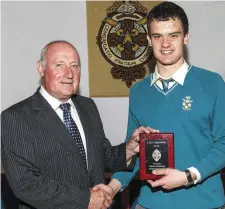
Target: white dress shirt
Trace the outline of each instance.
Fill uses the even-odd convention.
[[[162,82],[161,83],[160,78],[164,80],[166,80],[171,78],[175,81],[171,82],[169,82],[168,89],[169,89],[176,83],[178,83],[183,86],[186,75],[190,68],[188,64],[187,64],[185,60],[184,63],[182,65],[171,77],[167,78],[161,76],[158,71],[157,65],[156,64],[155,70],[152,76],[152,80],[150,86],[151,86],[156,83],[159,88],[162,89],[163,89]]]
[[[41,95],[44,97],[53,109],[62,121],[64,124],[63,116],[63,112],[61,108],[59,106],[63,103],[52,96],[41,86],[40,91]],[[86,158],[87,160],[87,151],[86,140],[83,128],[77,111],[75,106],[70,98],[67,102],[64,103],[69,103],[71,106],[71,113],[72,117],[76,124],[80,133],[83,144],[85,150]],[[87,162],[88,164],[88,159]]]

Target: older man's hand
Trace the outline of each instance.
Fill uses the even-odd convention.
[[[88,209],[106,209],[111,205],[113,197],[112,196],[112,192],[113,194],[112,188],[107,186],[103,184],[98,184],[100,185],[97,185],[90,190],[91,192],[91,196],[89,205]]]
[[[134,131],[132,136],[128,141],[126,145],[126,159],[128,162],[131,158],[132,157],[139,152],[139,134],[142,133],[156,133],[160,131],[155,129],[154,129],[150,127],[144,127],[142,126],[138,128]]]

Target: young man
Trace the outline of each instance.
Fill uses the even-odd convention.
[[[181,7],[171,2],[165,2],[154,7],[148,16],[148,41],[153,50],[157,63],[155,68],[155,72],[143,80],[133,86],[130,91],[128,128],[127,135],[127,140],[131,136],[134,129],[139,125],[150,126],[158,129],[162,132],[173,132],[175,143],[175,169],[156,169],[153,173],[157,175],[164,175],[161,179],[154,181],[143,182],[140,194],[136,208],[161,209],[213,209],[222,207],[225,203],[224,192],[219,172],[225,165],[225,85],[223,79],[216,73],[187,64],[184,58],[184,46],[188,43],[189,37],[187,16]],[[125,188],[139,170],[139,160],[138,158],[133,172],[117,172],[109,184],[114,190],[114,194],[120,190]],[[99,185],[96,189],[105,187]]]

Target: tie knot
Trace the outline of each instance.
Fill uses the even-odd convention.
[[[70,111],[70,104],[68,103],[63,103],[65,104],[60,104],[60,108],[64,111]]]
[[[163,83],[170,84],[168,83],[174,81],[174,79],[172,78],[168,79],[164,79],[160,78],[161,82]]]
[[[166,80],[161,78],[160,77],[161,84],[162,82],[163,91],[166,92],[169,90],[169,82],[171,82],[175,81],[171,78]]]

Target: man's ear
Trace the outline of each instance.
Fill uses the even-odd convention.
[[[44,77],[44,69],[42,64],[39,60],[37,63],[37,68],[38,72],[41,77]]]
[[[147,36],[147,39],[150,46],[151,47],[152,47],[152,43],[150,38],[148,34]]]
[[[184,43],[185,45],[188,44],[190,36],[189,32],[188,34],[187,32],[186,35],[184,37]]]

